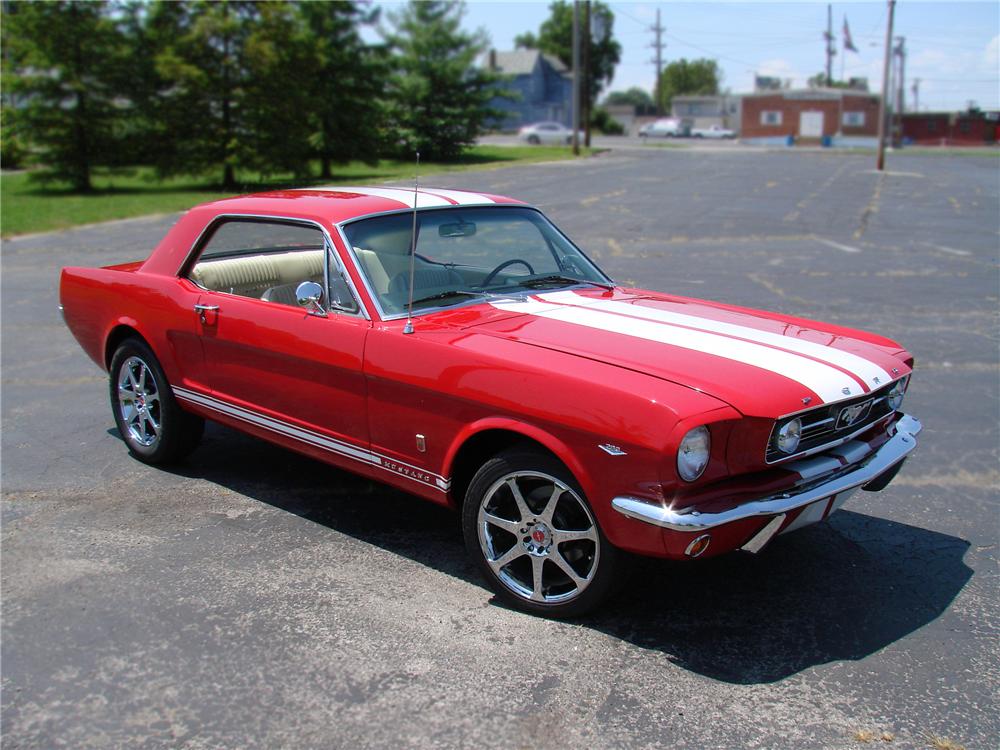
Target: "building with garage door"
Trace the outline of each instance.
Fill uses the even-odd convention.
[[[819,143],[826,139],[845,145],[867,145],[877,139],[880,97],[864,91],[830,88],[811,88],[811,89],[763,91],[743,95],[741,99],[741,139],[753,141],[786,141],[791,135],[797,143]]]

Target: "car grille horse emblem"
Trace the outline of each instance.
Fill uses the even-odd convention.
[[[843,429],[855,425],[866,417],[874,401],[870,399],[862,403],[845,407],[839,413],[836,424],[836,429]]]

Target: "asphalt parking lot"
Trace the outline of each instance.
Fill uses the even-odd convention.
[[[616,151],[584,161],[425,178],[427,184],[511,194],[537,204],[620,282],[872,329],[901,341],[916,355],[916,373],[905,405],[925,426],[920,450],[884,493],[860,493],[827,523],[780,538],[759,557],[733,556],[700,564],[641,562],[617,602],[593,616],[572,623],[541,620],[497,606],[465,557],[455,517],[440,508],[216,426],[187,464],[167,472],[131,460],[114,429],[104,377],[76,345],[57,314],[57,272],[62,265],[101,265],[145,257],[175,217],[151,218],[5,241],[2,247],[2,734],[4,747],[411,747],[928,748],[943,737],[970,748],[996,748],[1000,737],[1000,654],[998,354],[999,160],[994,156],[890,156],[888,176],[873,173],[873,157],[853,154],[655,149]]]

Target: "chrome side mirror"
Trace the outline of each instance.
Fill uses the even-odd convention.
[[[321,285],[312,281],[305,281],[298,285],[296,289],[296,299],[299,306],[306,309],[311,314],[322,316],[328,315],[322,305],[323,293],[323,289]]]

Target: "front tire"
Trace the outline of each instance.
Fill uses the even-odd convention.
[[[555,618],[580,616],[603,602],[613,591],[622,554],[606,540],[580,487],[566,467],[552,457],[539,452],[521,449],[504,452],[484,464],[474,477],[467,492],[462,515],[463,532],[467,550],[499,598],[512,607],[531,613]]]
[[[161,366],[150,348],[139,338],[127,338],[118,348],[113,356],[110,369],[109,392],[112,409],[117,427],[131,454],[140,461],[153,465],[169,463],[181,459],[197,447],[204,431],[204,420],[181,409],[177,403]]]
[[[528,143],[532,145],[539,145],[541,142],[539,137],[535,135],[530,135],[527,140]]]

